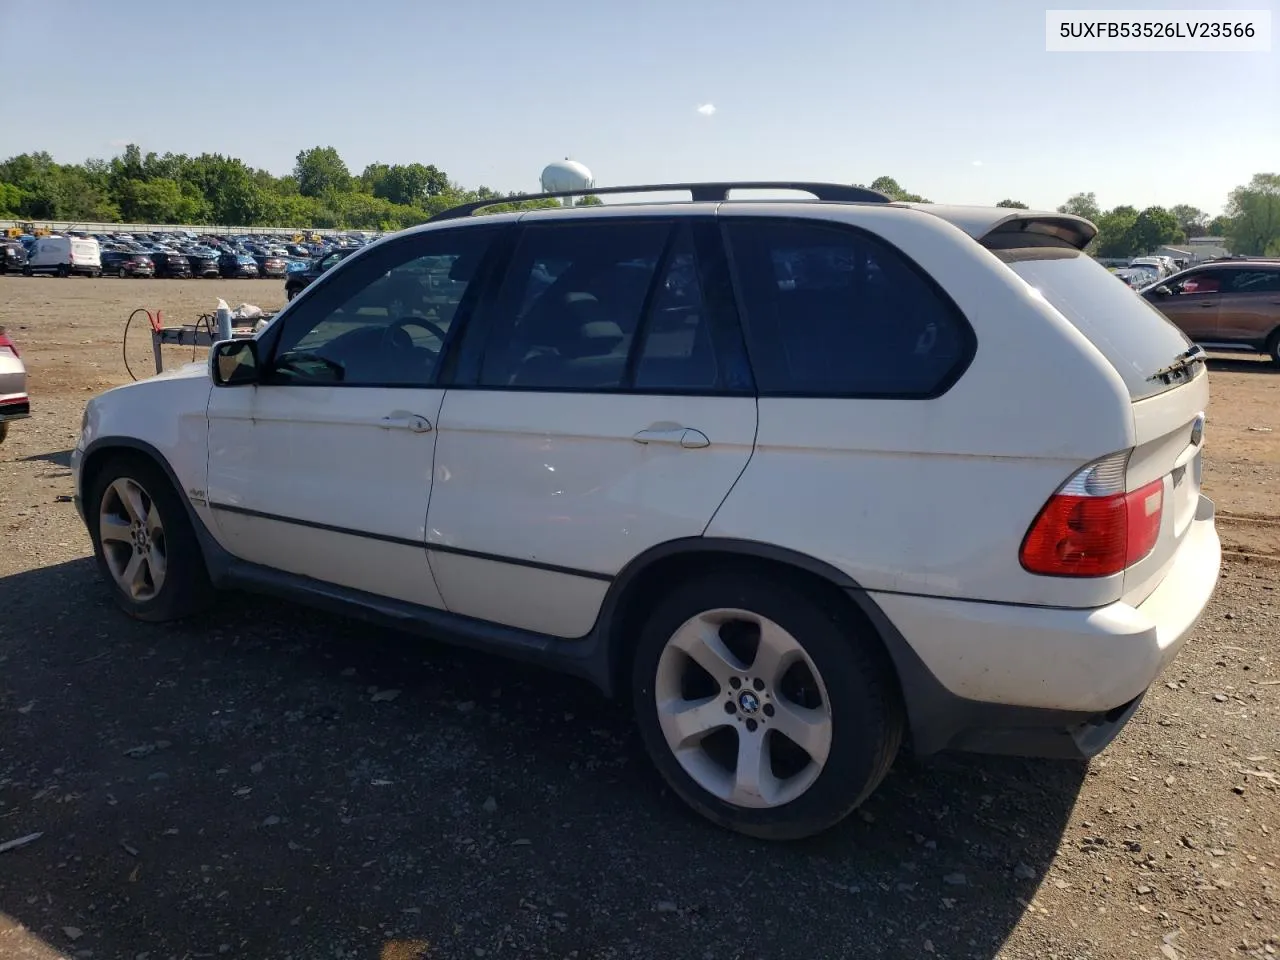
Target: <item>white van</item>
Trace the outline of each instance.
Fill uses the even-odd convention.
[[[59,236],[38,237],[30,249],[28,265],[24,268],[24,274],[51,273],[64,277],[74,273],[97,277],[101,275],[100,247],[96,239]]]

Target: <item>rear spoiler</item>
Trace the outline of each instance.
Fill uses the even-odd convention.
[[[977,238],[981,244],[989,249],[1002,249],[1037,246],[1068,246],[1081,251],[1094,239],[1098,232],[1096,226],[1084,218],[1068,214],[1015,213],[992,224],[985,234]]]
[[[946,220],[989,249],[1002,249],[1044,246],[1082,250],[1094,239],[1098,231],[1095,225],[1086,219],[1071,214],[1025,209],[907,202],[895,205],[918,209]]]

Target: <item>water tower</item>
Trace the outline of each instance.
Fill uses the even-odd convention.
[[[566,157],[563,161],[552,162],[541,173],[541,187],[543,192],[571,192],[585,194],[595,185],[595,181],[589,169],[583,164]],[[563,199],[564,206],[571,205],[573,197]]]

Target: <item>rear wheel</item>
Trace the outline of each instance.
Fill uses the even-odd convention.
[[[6,422],[0,422],[0,443],[3,443],[7,437],[9,424]]]
[[[1266,347],[1267,352],[1273,364],[1280,366],[1280,327],[1277,330],[1273,331],[1267,342]]]
[[[119,279],[126,279],[128,275],[127,271],[124,267],[119,270]]]
[[[96,561],[120,608],[138,619],[157,622],[181,618],[202,609],[212,599],[213,590],[196,536],[184,506],[165,474],[154,463],[140,456],[120,456],[110,460],[92,479],[86,508]]]
[[[67,278],[70,274],[69,265],[63,264],[57,267],[56,273],[59,278]]]
[[[633,664],[632,692],[642,739],[660,773],[683,800],[708,819],[741,833],[767,839],[794,839],[818,833],[840,821],[876,788],[891,766],[903,734],[902,712],[892,670],[876,639],[862,635],[860,625],[816,599],[805,588],[757,573],[715,574],[680,586],[659,603],[642,630]]]

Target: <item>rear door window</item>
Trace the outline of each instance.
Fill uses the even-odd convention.
[[[588,224],[539,223],[526,226],[511,260],[495,313],[496,326],[485,351],[480,376],[481,386],[547,389],[608,390],[622,389],[626,376],[628,357],[672,226],[668,222],[654,221],[602,221]]]
[[[1169,365],[1193,344],[1178,328],[1144,298],[1116,282],[1109,272],[1090,256],[1078,250],[1054,247],[993,250],[1018,276],[1039,293],[1092,343],[1121,375],[1134,401],[1157,394],[1184,382],[1176,378],[1167,383],[1152,376]]]
[[[1240,269],[1226,272],[1226,280],[1223,286],[1223,292],[1230,294],[1259,294],[1280,293],[1280,269]]]
[[[887,243],[854,228],[812,221],[737,218],[723,226],[730,247],[752,364],[760,395],[927,398],[944,392],[963,371],[973,353],[973,332],[957,307],[920,269]],[[1108,281],[1123,292],[1126,288],[1108,276]]]

